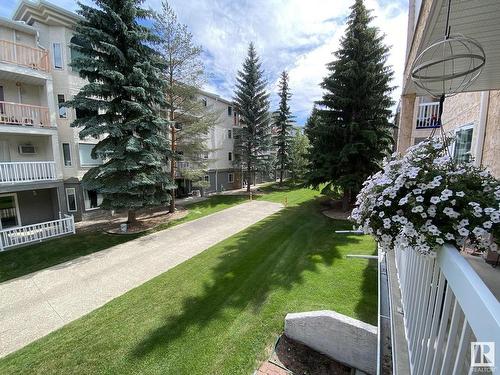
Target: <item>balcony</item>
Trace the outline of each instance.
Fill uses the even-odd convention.
[[[391,315],[393,320],[393,327],[398,327],[396,321],[402,318],[404,332],[393,336],[396,355],[394,357],[396,368],[400,368],[400,361],[409,360],[409,369],[405,373],[418,374],[471,374],[476,370],[480,372],[497,372],[485,362],[479,367],[473,367],[483,360],[480,345],[485,344],[485,353],[494,349],[494,345],[486,346],[500,339],[500,305],[497,299],[472,267],[456,248],[445,244],[434,256],[421,254],[416,250],[408,248],[396,248],[395,253],[390,254],[389,269],[395,269],[397,273],[395,279],[399,284],[400,293],[392,291],[394,296],[400,295],[400,301],[393,304]],[[407,356],[401,355],[402,348],[407,346]],[[396,306],[401,304],[401,310]],[[407,345],[401,345],[404,340]],[[500,351],[496,349],[497,357]]]
[[[23,126],[38,127],[50,128],[51,126],[50,122],[49,111],[47,107],[0,101],[0,124],[19,125]]]
[[[35,242],[40,242],[47,239],[75,233],[74,216],[64,215],[64,217],[60,219],[35,224],[0,230],[0,251],[8,250],[10,248],[19,246]]]
[[[2,184],[25,183],[51,181],[57,180],[56,166],[54,161],[35,161],[33,162],[0,162],[0,187]]]
[[[33,69],[38,71],[49,72],[50,68],[48,52],[42,49],[32,47],[4,40],[0,40],[0,61],[11,63]]]
[[[418,129],[429,129],[438,128],[441,126],[438,122],[439,112],[439,102],[433,102],[429,103],[423,103],[419,104],[417,116],[416,127]]]

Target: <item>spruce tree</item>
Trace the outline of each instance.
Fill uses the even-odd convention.
[[[105,162],[87,171],[82,180],[84,188],[97,191],[103,195],[102,209],[128,209],[128,223],[134,223],[136,210],[143,207],[163,205],[169,202],[172,182],[164,166],[165,155],[169,154],[169,143],[165,133],[166,121],[158,115],[159,109],[164,103],[165,82],[161,75],[162,59],[152,47],[157,41],[149,29],[138,22],[142,19],[150,19],[151,13],[140,7],[141,0],[95,0],[95,7],[81,4],[78,12],[82,19],[75,28],[78,45],[71,46],[79,52],[72,65],[87,82],[68,104],[76,109],[78,118],[71,125],[75,127],[80,127],[80,139],[94,138],[99,140],[91,153],[94,158],[101,157]]]
[[[372,19],[362,0],[356,0],[347,21],[347,28],[339,50],[335,52],[336,59],[327,65],[329,73],[320,86],[324,89],[323,99],[319,101],[318,115],[319,119],[308,131],[312,146],[310,157],[311,163],[311,172],[308,180],[314,187],[326,182],[328,187],[340,187],[343,191],[344,210],[360,189],[364,180],[380,168],[381,161],[390,151],[392,142],[391,127],[389,120],[391,113],[390,108],[393,103],[390,97],[392,88],[390,84],[393,74],[391,68],[386,65],[389,48],[383,44],[383,37],[376,28],[369,25]]]
[[[204,81],[204,67],[202,59],[202,48],[194,43],[193,36],[185,25],[180,23],[175,12],[166,0],[163,0],[160,13],[155,16],[154,29],[160,40],[159,50],[165,61],[163,75],[167,83],[165,91],[166,101],[166,108],[171,125],[170,130],[171,148],[170,171],[172,180],[178,177],[190,180],[194,187],[206,187],[203,177],[206,173],[209,159],[204,157],[208,152],[207,141],[210,129],[214,126],[218,119],[218,115],[202,101],[199,94]],[[170,204],[170,213],[175,211],[175,193],[173,189]]]
[[[261,64],[255,50],[253,43],[249,43],[248,54],[243,64],[242,70],[238,72],[234,101],[234,106],[239,116],[241,128],[235,129],[235,160],[245,173],[245,177],[247,181],[247,192],[250,192],[250,186],[252,179],[257,171],[267,171],[270,160],[271,134],[269,108],[269,95],[266,91],[266,82],[263,77],[263,72],[261,68]]]
[[[292,96],[290,90],[288,73],[284,70],[281,74],[279,84],[278,82],[279,109],[274,114],[274,145],[276,149],[276,166],[279,171],[279,184],[282,185],[284,172],[288,169],[290,162],[290,151],[292,135],[293,123],[294,117],[291,112],[289,102]]]

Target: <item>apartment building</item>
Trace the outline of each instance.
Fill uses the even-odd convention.
[[[218,95],[204,91],[201,91],[199,95],[200,100],[207,109],[219,115],[216,125],[211,129],[206,142],[206,147],[209,151],[201,157],[207,159],[208,169],[204,179],[209,186],[203,189],[206,193],[210,193],[241,188],[242,182],[240,169],[234,167],[234,129],[238,127],[238,117],[231,102],[222,98]],[[181,178],[183,168],[189,168],[189,162],[181,162],[177,163],[180,177],[176,180],[179,187],[178,192],[179,196],[190,194],[193,189],[191,181]]]
[[[479,41],[486,52],[486,64],[479,78],[465,92],[446,98],[443,109],[442,122],[442,130],[446,133],[457,137],[450,150],[454,158],[461,161],[472,160],[478,165],[488,168],[496,177],[500,177],[500,100],[499,55],[498,34],[500,27],[494,17],[498,16],[498,2],[473,0],[468,2],[458,1],[451,1],[450,24],[452,34],[461,34]],[[437,122],[440,99],[431,97],[412,82],[410,76],[414,60],[422,50],[433,42],[443,38],[448,1],[437,0],[431,1],[409,0],[409,13],[407,51],[402,94],[397,144],[397,150],[403,152],[409,147],[430,136],[441,134],[440,126]],[[480,28],[477,19],[484,21]]]
[[[77,52],[70,47],[75,41],[73,31],[79,16],[44,0],[36,2],[21,0],[11,19],[0,18],[0,202],[1,230],[25,227],[53,221],[67,223],[69,215],[76,220],[83,220],[99,209],[102,198],[98,192],[85,190],[80,183],[82,177],[89,169],[104,162],[91,157],[91,152],[98,139],[80,139],[78,129],[71,127],[71,123],[78,117],[78,111],[64,106],[64,102],[72,98],[85,83],[74,69],[69,66],[71,59]],[[208,106],[212,106],[221,113],[219,122],[212,131],[207,141],[209,169],[205,178],[209,185],[207,193],[241,187],[240,175],[233,167],[233,128],[238,121],[230,102],[208,92],[200,92],[200,99]],[[191,183],[179,177],[179,191],[186,194],[191,191]]]

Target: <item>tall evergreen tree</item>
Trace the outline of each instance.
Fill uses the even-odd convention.
[[[180,23],[175,12],[166,0],[163,0],[160,14],[156,15],[154,29],[160,40],[159,50],[166,63],[163,71],[163,75],[167,83],[165,92],[168,117],[171,122],[170,130],[171,146],[170,172],[172,181],[178,176],[192,181],[193,186],[202,187],[206,185],[203,178],[206,173],[209,159],[204,157],[208,152],[207,141],[210,129],[216,124],[218,115],[202,101],[199,94],[204,81],[204,68],[202,60],[202,48],[194,43],[193,36],[185,25]],[[172,191],[172,198],[170,202],[170,213],[175,211],[175,191]]]
[[[310,155],[311,165],[310,182],[314,187],[326,182],[328,187],[334,185],[343,189],[344,209],[360,189],[364,180],[371,174],[380,168],[380,164],[383,158],[390,150],[392,142],[391,127],[389,120],[391,113],[390,108],[393,103],[389,95],[393,88],[389,85],[393,75],[391,68],[386,65],[389,48],[383,44],[383,37],[375,27],[370,26],[371,17],[362,0],[356,0],[347,21],[347,28],[339,50],[335,52],[336,60],[327,65],[329,73],[321,85],[324,90],[323,98],[319,103],[318,114],[320,119],[307,131],[313,147]]]
[[[99,191],[103,196],[102,207],[106,209],[128,209],[128,223],[136,222],[135,211],[142,207],[162,205],[169,202],[172,182],[164,168],[165,155],[169,155],[169,143],[165,133],[166,121],[158,115],[158,110],[165,102],[163,93],[167,84],[161,77],[162,58],[152,47],[158,41],[149,29],[138,22],[142,19],[150,19],[151,13],[140,7],[141,0],[94,0],[95,7],[81,4],[78,12],[82,19],[76,27],[77,45],[72,46],[78,53],[72,65],[78,71],[80,76],[88,81],[68,104],[76,109],[78,118],[71,125],[81,128],[79,137],[100,139],[91,153],[94,158],[100,157],[104,159],[104,163],[89,170],[81,182],[86,189]]]
[[[250,192],[250,184],[256,171],[263,171],[267,169],[270,158],[269,151],[271,147],[271,134],[269,108],[269,95],[266,91],[266,82],[263,77],[263,72],[261,68],[261,64],[255,50],[253,43],[249,43],[248,54],[243,64],[242,70],[238,72],[234,101],[234,106],[239,116],[241,128],[237,129],[235,140],[235,158],[236,162],[245,171],[247,182],[247,192]]]
[[[293,123],[294,117],[291,112],[289,102],[292,95],[289,86],[289,77],[287,72],[283,71],[281,74],[279,84],[278,82],[279,109],[274,114],[274,145],[276,149],[276,163],[280,178],[279,183],[282,184],[284,172],[288,169],[290,162],[290,151],[292,135]]]

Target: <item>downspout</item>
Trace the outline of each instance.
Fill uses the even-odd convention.
[[[218,169],[215,169],[215,187],[216,187],[215,191],[218,192]]]
[[[479,123],[478,123],[476,144],[474,156],[474,162],[475,166],[480,167],[482,164],[483,155],[483,151],[486,129],[487,119],[488,115],[490,92],[488,91],[482,91],[481,94],[480,104],[479,119]]]

